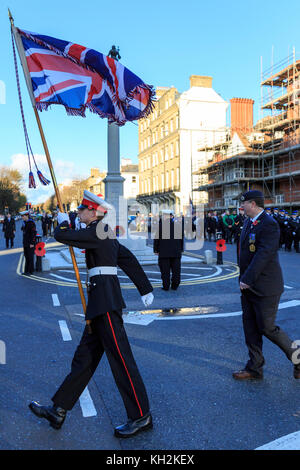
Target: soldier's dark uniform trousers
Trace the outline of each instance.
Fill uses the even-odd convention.
[[[129,421],[146,420],[147,427],[152,427],[152,422],[146,390],[133,356],[123,324],[122,315],[122,310],[125,306],[117,274],[117,265],[123,270],[136,286],[142,296],[154,290],[141,266],[134,255],[116,239],[107,225],[96,220],[88,225],[86,229],[74,230],[69,228],[66,221],[55,228],[54,236],[57,241],[78,248],[85,249],[86,262],[89,272],[91,285],[86,312],[86,319],[91,321],[91,333],[85,328],[79,345],[76,350],[71,367],[71,371],[52,398],[54,409],[71,410],[84,390],[95,371],[104,352],[106,353],[112,372],[126,409]],[[34,413],[39,415],[41,406],[33,402],[30,407]],[[99,239],[97,235],[97,225],[102,234],[106,231],[109,236],[105,239]],[[124,435],[120,435],[115,433],[119,437],[131,437]],[[51,418],[47,417],[51,425]]]

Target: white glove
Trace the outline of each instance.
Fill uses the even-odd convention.
[[[141,298],[145,306],[146,307],[150,306],[152,303],[154,299],[154,297],[152,293],[151,292],[143,296],[141,296]]]
[[[62,212],[58,212],[57,219],[59,225],[64,222],[68,222],[68,224],[70,224],[70,220],[68,214]]]

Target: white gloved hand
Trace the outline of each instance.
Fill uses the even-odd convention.
[[[143,296],[141,296],[141,298],[145,306],[146,307],[150,306],[152,303],[154,299],[154,297],[152,293],[151,292]]]
[[[68,224],[70,224],[70,220],[68,214],[62,212],[58,212],[57,219],[57,221],[59,225],[64,222],[68,222]]]

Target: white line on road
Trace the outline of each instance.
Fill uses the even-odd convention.
[[[96,416],[97,414],[94,404],[89,392],[88,387],[86,387],[81,395],[79,399],[80,400],[80,404],[82,411],[83,417],[87,417]]]
[[[58,298],[58,295],[56,294],[52,294],[53,306],[60,306],[60,302]]]
[[[70,332],[67,325],[66,321],[62,320],[60,320],[59,323],[60,328],[63,340],[66,341],[71,341],[72,339]]]
[[[72,279],[61,276],[51,273],[50,274],[50,275],[59,279],[61,279],[67,281],[76,283],[77,281]]]
[[[196,319],[216,318],[223,317],[229,317],[238,316],[242,314],[242,311],[238,311],[236,312],[225,313],[215,314],[211,314],[195,315],[185,316],[163,317],[158,317],[157,320],[175,320]],[[300,301],[296,300],[295,300],[284,302],[280,304],[279,305],[278,309],[282,309],[287,308],[298,306],[300,305]]]
[[[288,289],[292,289],[294,288],[286,285],[284,285],[284,288]]]

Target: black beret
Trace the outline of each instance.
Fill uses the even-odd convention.
[[[264,198],[264,196],[262,192],[257,190],[250,190],[246,192],[240,198],[242,202],[252,200]]]

